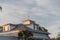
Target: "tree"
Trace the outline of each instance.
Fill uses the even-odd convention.
[[[51,40],[56,40],[56,38],[51,38]]]
[[[2,11],[2,7],[0,5],[0,11]]]
[[[60,37],[60,33],[59,32],[57,36]]]
[[[32,32],[27,30],[24,30],[18,33],[18,40],[22,39],[23,40],[28,40],[29,38],[33,36]]]
[[[59,38],[55,38],[58,40],[60,40],[60,37],[57,37]]]
[[[59,40],[60,40],[60,34],[59,32],[56,39]]]

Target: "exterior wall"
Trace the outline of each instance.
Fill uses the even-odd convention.
[[[9,36],[0,36],[0,40],[17,40],[17,37]]]
[[[17,40],[18,32],[20,31],[12,31],[8,32],[0,33],[0,40],[11,40],[14,39],[12,40]],[[36,40],[49,40],[49,39],[48,35],[36,33],[33,33],[33,38]]]
[[[0,36],[13,36],[17,37],[18,35],[18,33],[9,33],[7,34],[0,34]]]
[[[45,34],[33,33],[34,37],[33,35],[33,38],[39,39],[43,40],[41,39],[46,40],[50,40],[48,36],[48,35]]]
[[[4,32],[0,33],[0,40],[18,40],[17,35],[18,37],[18,32],[20,31],[11,31],[9,32]]]
[[[34,25],[33,24],[29,24],[31,25],[26,26],[32,29],[34,29]]]
[[[18,35],[19,30],[13,30],[15,31],[4,32],[0,33],[0,36],[13,36],[17,37]]]

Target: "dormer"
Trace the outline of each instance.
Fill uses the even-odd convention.
[[[40,30],[39,24],[36,24],[35,21],[31,20],[28,19],[28,20],[23,21],[24,26],[25,25],[28,25],[28,27],[33,29],[36,30]]]
[[[10,29],[10,24],[7,24],[3,25],[3,31],[9,31]]]
[[[3,31],[9,31],[15,28],[15,25],[10,23],[3,25]]]

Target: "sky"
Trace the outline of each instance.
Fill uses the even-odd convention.
[[[50,33],[50,37],[56,37],[57,35],[60,31],[59,32],[60,28],[59,30],[60,24],[60,0],[0,0],[0,5],[2,8],[2,12],[0,12],[0,24],[1,26],[8,23],[18,24],[23,22],[24,20],[28,19],[28,14],[30,17],[30,19],[36,21],[37,24],[40,24],[40,26],[45,27],[47,30],[48,28],[48,30],[51,34]]]

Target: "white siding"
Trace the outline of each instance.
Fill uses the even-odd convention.
[[[32,37],[37,38],[49,39],[49,37],[48,36],[44,34],[35,33],[33,34],[34,36]]]
[[[17,40],[17,37],[14,37],[10,36],[12,37],[8,36],[0,36],[0,40]]]

